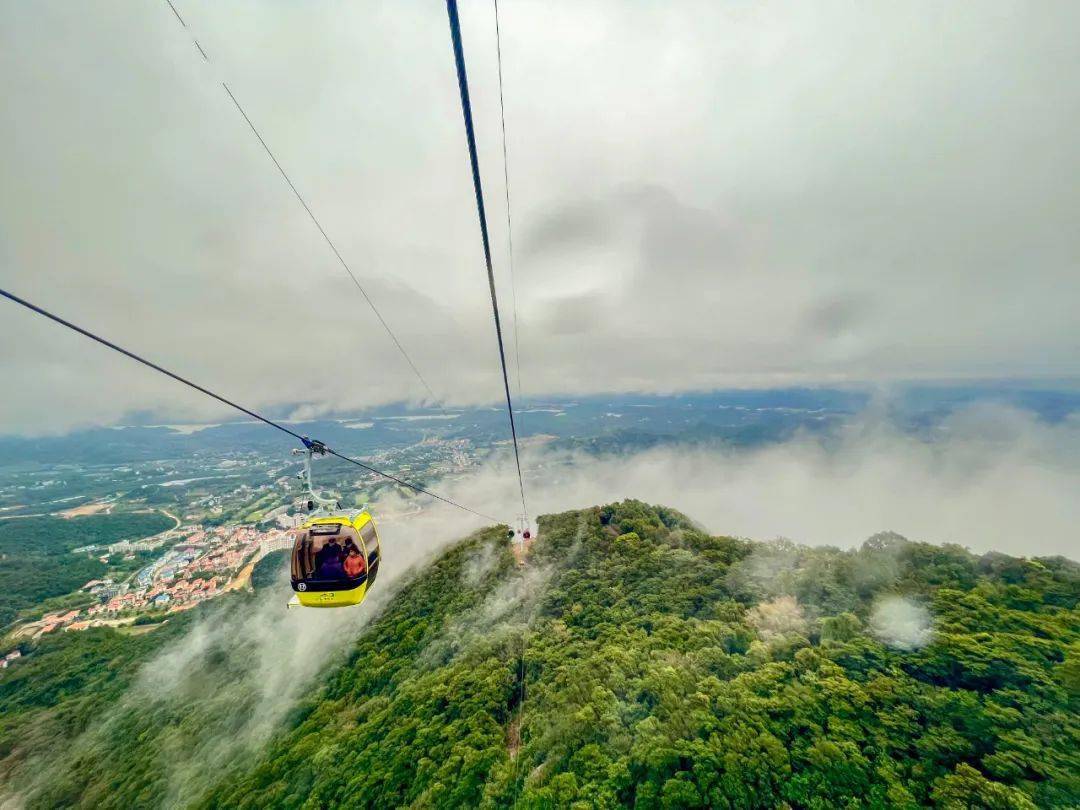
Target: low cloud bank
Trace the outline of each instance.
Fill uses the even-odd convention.
[[[918,649],[929,643],[932,638],[932,623],[930,613],[926,607],[907,598],[893,595],[884,597],[875,604],[870,619],[870,631],[883,643],[894,648],[907,651]]]
[[[875,533],[892,530],[914,540],[960,543],[977,552],[996,550],[1019,556],[1062,554],[1076,558],[1080,549],[1076,530],[1080,517],[1080,415],[1051,426],[1024,411],[981,404],[955,413],[940,425],[930,440],[900,431],[876,408],[830,436],[800,435],[786,442],[747,451],[670,447],[601,458],[575,453],[533,452],[525,457],[527,493],[533,514],[561,511],[629,498],[678,508],[714,533],[762,539],[785,537],[801,543],[855,547]],[[489,514],[515,516],[516,480],[510,466],[504,465],[447,486],[452,497]]]

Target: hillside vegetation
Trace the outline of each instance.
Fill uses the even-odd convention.
[[[138,540],[172,528],[174,522],[160,513],[119,512],[115,514],[86,516],[70,518],[50,517],[30,517],[0,521],[0,628],[12,621],[20,610],[48,598],[65,594],[106,572],[107,566],[94,557],[84,554],[70,554],[71,549],[88,545],[103,546],[123,540]]]
[[[361,642],[305,718],[275,742],[249,774],[220,787],[205,806],[413,806],[637,807],[1069,807],[1080,801],[1078,571],[1064,560],[1027,561],[878,536],[855,553],[710,537],[674,511],[628,503],[545,518],[528,570],[517,575],[505,550],[451,553],[399,599]],[[478,604],[466,590],[477,555],[487,562],[486,598]],[[917,627],[921,604],[930,609],[933,628]],[[527,631],[522,706],[522,631]],[[881,604],[884,593],[908,596]]]
[[[0,711],[5,715],[4,763],[28,806],[132,807],[164,803],[209,807],[592,807],[991,808],[1076,807],[1080,801],[1080,570],[1064,559],[1019,559],[879,535],[854,552],[709,536],[672,509],[625,503],[545,517],[527,566],[519,570],[499,529],[477,533],[410,577],[373,621],[299,698],[256,749],[207,748],[207,738],[223,735],[253,708],[249,641],[239,640],[235,650],[207,645],[199,681],[171,700],[128,702],[90,743],[77,744],[61,765],[27,773],[31,758],[11,733],[20,718],[45,729],[65,718],[69,735],[92,724],[77,707],[87,699],[78,678],[59,689],[57,668],[38,665],[37,679],[12,690],[9,674],[0,675]],[[180,779],[168,758],[204,763]],[[39,731],[35,752],[48,758],[50,748]],[[58,639],[49,656],[81,640]],[[62,665],[79,670],[68,649]],[[140,644],[159,645],[158,630]],[[21,690],[37,690],[31,707]]]

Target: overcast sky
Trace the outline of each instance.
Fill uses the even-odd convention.
[[[526,394],[685,390],[732,386],[984,377],[1075,377],[1080,375],[1080,75],[1075,62],[1080,5],[1074,2],[533,2],[506,0],[501,5],[522,375]],[[0,3],[0,258],[1,285],[244,402],[358,406],[423,396],[421,388],[220,87],[226,80],[435,390],[453,403],[496,401],[502,390],[443,2],[177,2],[187,32],[162,2],[7,2]],[[37,432],[113,422],[142,409],[176,419],[223,415],[196,395],[6,302],[0,302],[0,432]],[[504,317],[512,331],[492,3],[463,0],[462,19]],[[190,41],[193,31],[213,60],[206,65]]]

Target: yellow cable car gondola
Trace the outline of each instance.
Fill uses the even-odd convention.
[[[308,607],[342,607],[361,603],[376,580],[380,561],[380,544],[374,521],[366,510],[352,515],[334,515],[310,519],[298,530],[292,554],[291,579],[299,604]]]
[[[334,500],[320,497],[313,489],[311,474],[311,456],[325,454],[325,446],[315,440],[306,443],[304,470],[300,477],[308,492],[303,508],[312,515],[297,529],[291,559],[291,582],[295,595],[289,606],[322,607],[343,607],[360,604],[376,580],[381,558],[380,542],[375,522],[366,507],[351,513],[344,512]]]

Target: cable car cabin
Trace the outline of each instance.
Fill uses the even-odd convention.
[[[291,573],[292,586],[299,604],[308,607],[344,607],[361,603],[376,579],[380,560],[380,543],[374,520],[365,510],[356,514],[314,518],[308,521],[299,529],[292,552]]]

